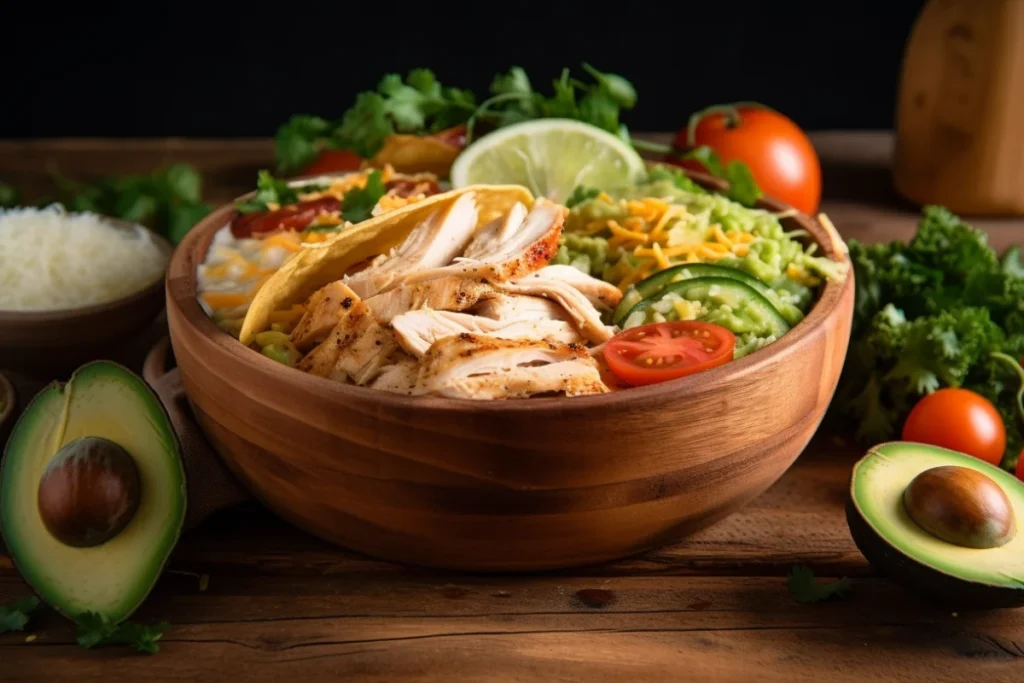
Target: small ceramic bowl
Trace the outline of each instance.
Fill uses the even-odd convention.
[[[117,346],[151,324],[164,307],[164,277],[144,289],[113,301],[79,308],[42,311],[0,311],[0,367],[8,367],[33,378],[55,378],[90,360],[105,358],[112,359]],[[169,258],[174,247],[160,235],[154,235],[156,241]],[[109,223],[121,229],[133,229],[132,224],[113,218],[106,218]]]

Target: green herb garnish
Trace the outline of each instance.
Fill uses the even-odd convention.
[[[844,577],[828,583],[819,583],[815,578],[814,572],[806,565],[799,564],[794,566],[789,573],[786,586],[798,603],[814,603],[828,599],[845,597],[852,589],[852,583],[849,578]]]
[[[5,605],[0,605],[0,634],[15,631],[23,631],[30,619],[31,614],[38,609],[40,602],[38,598],[34,596],[29,596]]]
[[[850,348],[833,411],[857,422],[859,439],[871,444],[898,438],[904,420],[919,399],[941,387],[962,387],[980,393],[997,407],[1006,427],[1007,447],[1001,466],[1012,471],[1024,442],[1022,422],[1017,415],[1018,376],[1015,369],[994,353],[1018,359],[1024,355],[1024,275],[1020,267],[1019,252],[1012,248],[1000,259],[987,242],[987,236],[941,206],[929,206],[924,208],[916,235],[910,241],[865,245],[850,239],[850,258],[855,269],[856,299]]]
[[[594,199],[600,195],[601,190],[594,188],[581,186],[577,186],[564,205],[570,209],[586,201]]]
[[[158,642],[169,625],[166,621],[153,625],[145,625],[126,622],[119,624],[114,624],[106,617],[94,612],[85,612],[77,618],[77,641],[80,646],[87,648],[109,645],[125,645],[143,653],[151,654],[159,651]]]
[[[256,194],[251,198],[237,204],[236,209],[242,213],[262,212],[269,210],[268,203],[276,203],[282,206],[298,203],[300,193],[310,193],[326,189],[326,185],[316,184],[307,184],[297,187],[292,187],[287,181],[276,179],[268,170],[261,170],[258,174]]]
[[[341,211],[342,218],[352,223],[356,223],[366,220],[371,217],[374,208],[387,191],[385,185],[382,181],[380,171],[374,171],[367,178],[365,186],[361,188],[354,188],[345,194],[342,202]]]
[[[619,119],[622,110],[632,109],[636,103],[636,90],[629,81],[619,75],[601,72],[585,63],[583,68],[594,82],[587,83],[573,77],[566,68],[552,84],[552,94],[546,95],[535,91],[525,71],[519,66],[493,78],[488,98],[478,105],[475,94],[468,90],[443,86],[429,69],[413,69],[403,80],[399,74],[385,74],[375,90],[360,93],[351,108],[335,121],[307,115],[294,116],[277,131],[276,139],[277,171],[282,174],[295,174],[308,166],[323,149],[350,149],[365,158],[371,158],[381,149],[388,137],[396,133],[431,134],[467,123],[467,143],[478,124],[496,128],[531,119],[561,117],[578,119],[607,130],[629,140],[628,131]]]
[[[14,188],[7,184],[0,182],[0,209],[7,208],[12,208],[20,205],[20,195]]]

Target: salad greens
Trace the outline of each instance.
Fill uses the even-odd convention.
[[[159,651],[158,642],[169,625],[166,621],[150,626],[136,623],[126,622],[115,624],[104,616],[93,612],[85,612],[77,617],[77,643],[84,648],[108,645],[127,645],[141,653],[152,654]]]
[[[350,149],[365,158],[371,158],[379,151],[388,137],[394,133],[431,134],[463,124],[467,124],[467,135],[470,139],[476,126],[499,127],[531,119],[556,117],[578,119],[629,139],[627,129],[619,121],[620,112],[634,107],[638,96],[631,83],[621,76],[601,72],[585,63],[583,68],[593,81],[589,83],[573,77],[567,67],[553,83],[551,96],[536,91],[523,68],[513,67],[508,73],[496,75],[490,87],[489,97],[478,104],[475,94],[468,90],[443,86],[429,69],[413,69],[403,80],[399,74],[385,74],[375,90],[360,93],[352,107],[337,121],[306,115],[295,115],[278,130],[275,140],[278,173],[295,174],[313,161],[321,149]]]
[[[916,234],[909,242],[866,245],[850,240],[850,256],[855,270],[856,302],[850,348],[833,411],[859,421],[857,436],[868,443],[895,439],[916,400],[943,386],[971,389],[993,402],[1002,415],[1007,432],[1007,450],[1001,466],[1012,470],[1024,443],[1016,399],[1019,383],[1015,369],[992,354],[1001,352],[1018,359],[1024,354],[1024,272],[1017,247],[1000,256],[987,244],[987,236],[942,207],[927,206]]]
[[[40,600],[34,596],[30,596],[18,600],[10,604],[0,605],[0,634],[15,631],[22,631],[28,623],[31,617],[31,614],[37,610],[40,604]]]
[[[821,583],[816,580],[813,570],[805,565],[799,564],[793,566],[787,578],[787,587],[791,594],[797,602],[808,604],[830,599],[846,597],[852,589],[852,583],[850,579],[845,577],[826,583]]]
[[[286,181],[277,179],[267,170],[258,171],[256,194],[248,200],[236,204],[236,209],[242,213],[264,212],[269,209],[268,204],[275,203],[281,205],[292,204],[298,202],[300,192],[313,192],[325,189],[325,185],[305,184],[300,187],[293,187]]]

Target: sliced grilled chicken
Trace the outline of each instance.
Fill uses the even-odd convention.
[[[345,283],[362,298],[366,299],[404,283],[411,274],[448,265],[467,245],[476,228],[478,213],[474,193],[470,192],[462,195],[450,205],[433,213],[413,230],[402,244],[387,258],[347,278]]]
[[[474,306],[483,299],[494,295],[495,291],[491,285],[479,281],[453,277],[447,277],[413,285],[405,285],[368,299],[365,302],[378,320],[383,323],[389,323],[397,316],[408,311],[426,308],[438,310],[463,311]]]
[[[612,309],[618,305],[622,298],[623,294],[616,286],[593,277],[569,265],[548,265],[520,280],[526,280],[533,278],[559,280],[571,285],[591,301],[596,306]]]
[[[374,379],[397,348],[397,343],[391,331],[378,323],[364,302],[354,302],[345,312],[329,336],[299,362],[299,369],[311,374],[340,381],[349,381],[363,386]]]
[[[483,335],[503,339],[515,339],[531,341],[542,341],[549,340],[567,344],[584,342],[572,324],[558,320],[525,320],[504,322],[465,313],[422,309],[404,313],[392,319],[391,325],[398,342],[404,350],[416,357],[422,357],[434,343],[440,339],[465,333]]]
[[[403,352],[399,351],[381,368],[378,377],[370,384],[371,388],[393,393],[412,394],[417,383],[420,368],[419,361]]]
[[[602,322],[600,313],[587,297],[565,280],[534,276],[511,282],[498,283],[494,286],[501,291],[508,293],[544,297],[560,305],[570,317],[581,334],[593,343],[603,343],[615,334],[615,328],[607,326]]]
[[[457,276],[496,281],[504,281],[520,278],[538,270],[550,262],[556,253],[564,221],[568,213],[566,208],[541,197],[522,221],[518,221],[518,215],[522,213],[515,208],[506,216],[484,227],[466,248],[464,255],[450,265],[438,268],[425,268],[409,275],[405,282],[421,282],[447,276]]]
[[[543,393],[563,392],[570,396],[608,391],[600,379],[596,364],[582,345],[500,339],[472,334],[462,334],[441,339],[432,345],[422,360],[415,394],[482,399],[522,397]]]
[[[292,343],[301,351],[306,351],[323,341],[339,322],[343,313],[360,299],[349,287],[338,280],[323,287],[312,295],[307,303],[306,310],[291,334]]]
[[[476,315],[500,321],[507,322],[531,320],[555,320],[572,321],[571,316],[558,304],[548,299],[536,296],[499,294],[479,302],[471,311]]]

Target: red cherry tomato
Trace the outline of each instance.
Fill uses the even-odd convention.
[[[1016,474],[1017,478],[1024,482],[1024,451],[1023,449],[1017,461]]]
[[[1006,432],[1002,418],[990,401],[975,392],[957,388],[945,388],[937,391],[919,400],[910,413],[903,427],[902,440],[934,445],[961,452],[998,466],[1003,457],[1006,445]]]
[[[720,326],[700,321],[678,321],[648,324],[626,330],[616,335],[606,343],[603,352],[606,363],[613,374],[625,383],[636,386],[663,382],[712,368],[732,360],[735,346],[735,337],[732,332]]]
[[[715,151],[724,165],[734,160],[746,163],[764,193],[791,205],[806,214],[817,212],[821,196],[821,169],[819,159],[807,135],[789,118],[775,111],[754,105],[745,105],[710,112],[700,117],[690,136],[689,126],[678,133],[674,145],[675,149],[684,150],[706,145]],[[693,160],[685,160],[681,165],[699,171],[707,171],[701,163]]]
[[[278,230],[293,231],[303,230],[310,225],[317,215],[340,210],[341,201],[333,197],[323,197],[317,199],[286,206],[274,211],[246,213],[238,215],[232,223],[231,232],[236,238],[246,238],[257,234],[274,232]]]
[[[351,150],[341,149],[327,149],[322,151],[313,162],[303,169],[303,174],[308,176],[347,172],[358,170],[361,166],[363,159]]]

